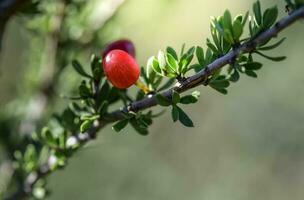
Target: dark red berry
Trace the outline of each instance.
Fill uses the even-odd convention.
[[[125,39],[121,39],[113,42],[107,45],[102,54],[102,57],[105,58],[105,57],[110,51],[115,50],[121,50],[127,52],[129,54],[134,58],[135,58],[135,48],[133,43],[129,40]]]
[[[106,56],[103,60],[103,69],[105,74],[108,79],[112,84],[114,86],[120,89],[124,89],[127,88],[136,83],[139,77],[140,73],[140,69],[134,58],[124,51],[120,50],[111,50]]]

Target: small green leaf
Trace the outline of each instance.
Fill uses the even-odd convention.
[[[194,64],[192,65],[188,68],[194,69],[195,72],[199,72],[201,70],[205,68],[206,67],[199,64]]]
[[[193,91],[191,95],[187,95],[181,98],[180,103],[185,104],[192,104],[197,102],[200,95],[200,92],[198,91]]]
[[[229,10],[225,10],[223,17],[223,25],[224,29],[229,30],[231,30],[232,26],[232,19],[231,14]]]
[[[185,104],[192,104],[197,102],[198,100],[198,99],[191,95],[187,95],[187,96],[182,97],[180,101],[180,103]]]
[[[223,88],[216,88],[210,85],[210,87],[211,87],[217,91],[225,95],[229,92],[225,89]]]
[[[232,32],[230,30],[226,29],[224,31],[224,37],[226,41],[230,44],[233,44],[234,42],[233,35],[232,37]]]
[[[179,112],[177,106],[172,105],[174,106],[172,106],[171,114],[173,121],[176,122],[179,118]]]
[[[147,71],[148,75],[147,73],[147,77],[149,77],[149,73],[148,73],[150,70],[151,69],[155,72],[161,75],[163,74],[162,72],[162,68],[161,70],[158,60],[153,56],[154,57],[149,58],[147,65],[148,70]]]
[[[96,81],[100,81],[100,80],[102,76],[102,63],[100,58],[93,54],[91,58],[91,69],[93,76],[94,80]]]
[[[251,62],[247,63],[243,65],[246,69],[247,70],[252,70],[250,71],[254,70],[258,70],[262,68],[262,63],[256,62]]]
[[[221,36],[224,36],[224,31],[222,26],[219,21],[220,20],[222,20],[222,17],[218,18],[213,18],[212,21],[212,26],[218,31]]]
[[[221,41],[220,43],[221,38],[219,38],[218,33],[216,29],[213,25],[212,22],[210,26],[211,34],[211,35],[213,39],[214,43],[217,48],[217,49],[221,49]]]
[[[231,75],[229,79],[229,80],[233,82],[237,82],[239,80],[240,76],[238,71],[236,70],[234,70],[234,71]]]
[[[176,106],[175,106],[178,111],[179,115],[178,113],[178,118],[179,120],[184,126],[189,127],[194,127],[194,125],[191,119],[190,118],[180,107]]]
[[[101,63],[101,59],[97,56],[94,54],[91,56],[91,69],[98,68],[100,67]]]
[[[30,171],[34,170],[35,166],[39,163],[37,163],[38,159],[37,151],[34,145],[32,144],[30,144],[26,146],[26,150],[25,150],[23,158],[24,160],[25,165],[24,167],[26,172],[30,172]]]
[[[214,81],[223,81],[227,78],[226,77],[225,75],[217,75],[219,74],[216,75],[214,74],[211,81],[213,82]]]
[[[158,60],[159,66],[162,70],[163,69],[166,67],[167,63],[166,62],[165,54],[161,49],[158,53]]]
[[[257,78],[257,74],[253,71],[249,70],[245,70],[245,74],[251,77],[256,78]]]
[[[242,21],[242,26],[244,27],[246,23],[249,16],[249,12],[247,11]]]
[[[159,105],[166,107],[171,105],[171,102],[165,97],[161,94],[160,95],[159,93],[155,95],[157,102]]]
[[[85,71],[82,66],[77,60],[73,60],[72,63],[72,65],[75,70],[76,71],[81,75],[88,78],[92,78],[92,76],[91,76],[87,73]]]
[[[242,14],[240,14],[236,16],[233,21],[239,20],[237,21],[242,22],[243,18]]]
[[[101,88],[99,92],[101,97],[102,96],[105,98],[103,99],[107,99],[108,96],[110,91],[110,86],[108,82],[105,82]]]
[[[69,107],[73,112],[77,112],[78,113],[83,111],[85,109],[83,108],[75,102],[71,102],[69,106]]]
[[[215,53],[218,53],[218,51],[217,47],[213,44],[211,42],[208,38],[206,43],[209,48]]]
[[[152,68],[154,71],[155,72],[159,74],[159,75],[163,75],[163,72],[158,63],[155,59],[152,66]]]
[[[147,77],[146,80],[147,85],[150,86],[150,88],[152,91],[151,86],[152,88],[153,86],[153,90],[158,87],[157,82],[162,80],[163,78],[164,77],[160,74],[158,74],[153,70],[152,70]],[[143,67],[142,69],[144,69]]]
[[[83,133],[85,132],[92,126],[93,122],[94,121],[89,120],[85,120],[84,123],[83,121],[80,127],[80,132]]]
[[[193,55],[195,51],[195,47],[193,46],[187,51],[186,55],[187,53],[188,57]]]
[[[168,71],[176,72],[178,71],[178,67],[179,67],[178,63],[175,59],[171,54],[166,54],[166,59],[168,64],[171,69]]]
[[[179,103],[180,101],[180,97],[179,93],[178,93],[174,90],[172,90],[172,103],[175,104]]]
[[[104,101],[100,106],[100,112],[99,110],[100,116],[102,116],[107,112],[108,106],[109,105],[108,101]]]
[[[261,8],[259,0],[257,1],[253,4],[253,10],[255,17],[255,19],[258,25],[261,25],[262,23],[262,19]]]
[[[206,54],[205,57],[205,65],[207,65],[211,63],[213,59],[212,60],[213,56],[213,52],[209,49],[211,48],[207,48]]]
[[[251,20],[249,20],[249,32],[251,36],[255,35],[254,24],[255,23]]]
[[[223,40],[222,45],[222,50],[223,48],[222,52],[226,54],[227,53],[229,52],[232,46],[233,45],[225,40]]]
[[[122,120],[114,124],[112,128],[114,131],[119,132],[126,127],[129,121],[129,119],[125,119],[123,120]]]
[[[41,132],[43,138],[44,138],[49,145],[51,145],[51,146],[56,144],[55,139],[52,134],[50,130],[46,127],[45,126],[42,130],[42,134]]]
[[[147,62],[147,64],[146,68],[142,67],[141,66],[140,72],[140,76],[144,79],[145,83],[149,83],[149,78],[148,78],[151,73],[153,72],[155,75],[155,73],[151,66],[148,65],[150,65],[149,60],[152,58],[150,57]]]
[[[183,76],[189,71],[195,68],[194,67],[194,66],[191,65],[190,67],[189,64],[191,61],[192,60],[187,60],[186,64],[183,65],[181,73],[182,73],[182,77]],[[192,59],[194,57],[192,56],[188,58]]]
[[[92,97],[92,95],[90,90],[87,86],[85,81],[82,81],[82,82],[79,87],[79,95],[83,98],[85,98]]]
[[[181,48],[180,56],[182,56],[184,54],[185,48],[186,47],[185,43],[184,43]]]
[[[179,65],[178,72],[183,75],[188,71],[192,69],[188,69],[190,68],[188,67],[192,60],[194,56],[195,48],[193,47],[189,49],[187,53],[182,56],[179,62]]]
[[[271,50],[277,47],[283,43],[285,41],[286,37],[283,38],[277,42],[273,44],[268,46],[258,47],[258,50],[263,50],[263,51],[267,50]]]
[[[176,52],[173,48],[169,46],[170,47],[167,47],[166,51],[167,49],[167,53],[171,54],[177,61],[178,59],[178,57]]]
[[[88,120],[93,121],[99,118],[100,118],[100,116],[96,114],[94,115],[88,114],[90,115],[83,115],[79,118],[82,120]]]
[[[264,54],[258,51],[254,52],[261,56],[265,58],[273,61],[278,62],[282,61],[286,59],[286,56],[272,57]]]
[[[264,30],[271,27],[275,22],[278,16],[278,10],[277,6],[274,6],[274,7],[266,9],[263,15],[263,26]]]
[[[147,72],[146,70],[142,69],[145,71],[146,71],[146,75],[148,78],[149,72],[150,71],[154,70],[153,69],[152,65],[153,67],[153,61],[156,59],[155,56],[152,56],[148,59],[147,64]],[[144,73],[141,69],[141,73],[144,74]]]
[[[93,72],[92,70],[93,77],[94,79],[97,83],[101,80],[102,76],[102,70],[100,69],[102,69],[100,66],[99,68],[95,68]]]
[[[141,135],[148,135],[148,133],[149,133],[147,128],[143,128],[135,118],[132,118],[130,121],[130,123],[135,130]]]
[[[235,20],[233,23],[233,35],[235,40],[239,40],[243,32],[243,28],[242,24],[239,20]]]
[[[150,123],[148,123],[148,121],[142,117],[139,117],[137,120],[138,123],[141,128],[146,129],[148,128]]]
[[[105,81],[100,90],[98,93],[97,102],[96,101],[97,106],[101,105],[104,101],[108,99],[110,92],[110,86],[108,82],[106,81]]]
[[[225,80],[216,81],[218,80],[214,81],[213,81],[209,83],[209,85],[215,88],[225,88],[229,87],[230,83],[229,85],[229,81]]]

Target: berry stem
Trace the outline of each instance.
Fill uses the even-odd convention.
[[[152,92],[146,85],[139,81],[138,80],[135,84],[136,86],[146,94],[147,94]]]

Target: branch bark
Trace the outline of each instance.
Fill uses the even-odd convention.
[[[171,100],[172,89],[180,93],[205,83],[206,78],[214,72],[219,69],[230,63],[239,55],[244,53],[248,53],[252,51],[260,44],[269,39],[276,37],[282,30],[286,28],[292,24],[296,21],[304,18],[304,7],[302,7],[290,14],[290,15],[283,18],[279,21],[271,28],[265,31],[258,36],[254,39],[243,44],[239,47],[231,51],[225,55],[211,63],[207,67],[196,74],[187,78],[187,79],[174,87],[161,94]],[[133,103],[128,107],[115,111],[108,116],[108,120],[112,122],[119,120],[123,118],[123,113],[130,111],[136,112],[142,110],[155,106],[157,104],[155,96],[149,96],[141,100]]]
[[[207,67],[196,74],[187,78],[186,80],[180,83],[168,90],[162,93],[162,95],[170,99],[171,98],[172,90],[174,90],[180,93],[184,92],[192,88],[202,85],[206,84],[207,77],[217,70],[223,67],[228,64],[241,54],[246,53],[252,52],[257,46],[267,40],[275,37],[283,30],[295,22],[303,18],[304,18],[304,7],[301,7],[289,15],[285,17],[280,20],[271,28],[267,30],[262,33],[257,37],[250,41],[246,42],[237,48],[231,51],[222,57],[216,60],[207,66]],[[115,111],[106,116],[95,123],[88,131],[84,133],[80,133],[73,136],[68,139],[69,146],[74,144],[77,142],[82,145],[83,145],[95,138],[98,131],[106,125],[113,122],[123,119],[123,113],[130,111],[137,112],[157,105],[156,99],[154,95],[151,95],[139,101],[133,102],[131,105]],[[24,183],[23,188],[15,194],[18,194],[18,198],[23,199],[31,194],[33,188],[35,183],[41,178],[47,176],[51,172],[49,163],[45,163],[36,171],[31,173],[27,178]]]

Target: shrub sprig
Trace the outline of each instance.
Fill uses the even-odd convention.
[[[78,86],[77,97],[70,98],[71,104],[60,114],[54,115],[50,122],[37,133],[33,135],[32,142],[23,149],[14,152],[15,168],[23,181],[29,185],[29,191],[22,191],[28,196],[33,196],[37,198],[44,198],[48,193],[45,188],[45,174],[62,168],[67,165],[68,159],[87,141],[96,137],[96,132],[105,124],[115,122],[112,127],[114,131],[121,132],[129,123],[140,135],[146,135],[154,119],[163,113],[154,114],[151,109],[135,112],[130,108],[134,101],[139,101],[146,98],[155,98],[158,105],[170,109],[173,122],[178,121],[186,127],[193,127],[194,123],[181,107],[197,103],[200,94],[197,90],[183,96],[176,90],[171,88],[169,97],[163,95],[163,91],[175,84],[175,86],[187,82],[187,76],[190,71],[197,73],[207,70],[209,65],[229,52],[235,50],[241,45],[250,43],[262,33],[275,25],[278,15],[278,7],[272,7],[262,11],[261,5],[258,0],[253,6],[253,15],[247,13],[233,17],[227,9],[222,16],[212,18],[210,28],[212,39],[207,39],[205,47],[191,47],[186,50],[184,46],[178,51],[171,47],[167,47],[165,51],[160,50],[157,55],[149,58],[146,67],[141,68],[141,79],[151,92],[145,93],[140,90],[133,96],[126,90],[120,90],[111,86],[105,77],[102,68],[102,59],[96,55],[92,55],[90,67],[91,71],[87,72],[85,67],[77,60],[72,61],[72,65],[76,71],[83,79]],[[227,70],[220,69],[208,74],[203,84],[223,94],[227,94],[230,84],[239,81],[242,74],[256,78],[258,70],[262,69],[262,64],[254,59],[257,55],[273,61],[281,61],[285,59],[283,55],[277,57],[266,55],[264,52],[277,48],[284,42],[285,37],[275,42],[270,39],[256,45],[251,52],[240,52],[238,56],[229,61]],[[128,107],[121,110],[122,116],[118,121],[111,119],[111,106],[119,102]],[[304,5],[303,0],[286,0],[288,7],[294,11]],[[37,171],[41,173],[33,182],[28,182],[28,177]],[[248,24],[249,36],[244,36],[245,29]]]

